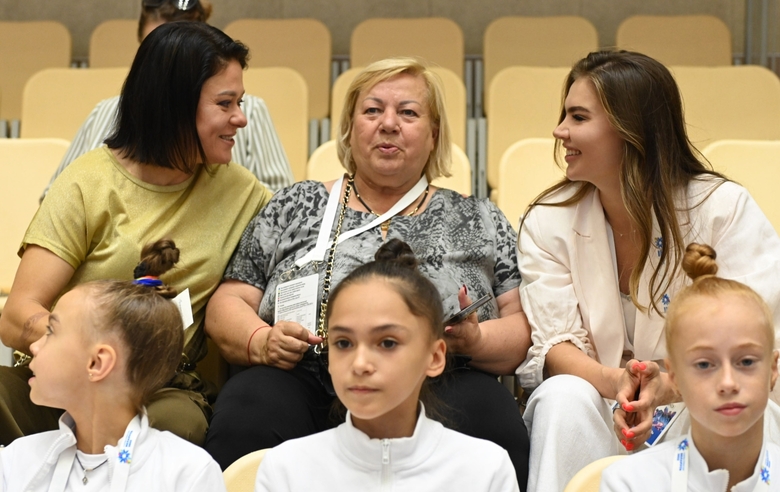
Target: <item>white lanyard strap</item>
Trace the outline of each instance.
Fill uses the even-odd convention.
[[[341,187],[344,180],[343,176],[333,184],[328,201],[315,248],[294,263],[298,268],[312,261],[322,261],[329,246],[330,233],[336,217],[336,213],[341,195]],[[368,224],[344,233],[339,236],[337,244],[373,228],[394,217],[414,202],[422,193],[428,185],[426,177],[422,176],[415,186],[411,189],[386,212]]]
[[[132,462],[134,448],[139,436],[141,428],[141,415],[136,415],[131,421],[127,428],[125,433],[115,449],[118,449],[116,456],[108,456],[108,460],[114,460],[113,474],[111,480],[111,492],[124,492],[126,489],[130,466]]]
[[[685,437],[678,443],[673,465],[672,474],[672,492],[687,492],[688,488],[688,478],[690,467],[689,461],[690,447],[688,440],[689,438]],[[754,488],[754,492],[761,492],[768,491],[771,477],[771,463],[769,454],[769,450],[764,446],[758,460],[762,460],[762,464],[760,468],[760,474]]]

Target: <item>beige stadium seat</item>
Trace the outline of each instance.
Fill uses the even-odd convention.
[[[246,93],[262,98],[268,107],[275,128],[283,146],[296,182],[305,179],[308,153],[308,90],[304,78],[295,70],[285,67],[274,67],[270,68],[250,68],[244,72],[243,81]]]
[[[709,145],[701,151],[710,162],[715,170],[746,187],[770,221],[778,233],[780,233],[780,194],[778,194],[778,184],[780,180],[780,140],[765,141],[747,140],[719,140]]]
[[[732,45],[731,34],[726,24],[719,18],[709,15],[653,16],[641,15],[629,17],[619,25],[616,35],[616,43],[619,48],[643,53],[656,59],[667,65],[708,66],[732,65]]]
[[[19,259],[17,253],[24,234],[38,208],[40,195],[65,153],[69,145],[69,141],[61,139],[0,139],[0,222],[2,229],[0,233],[0,313],[5,302],[5,297],[10,289],[19,263]]]
[[[462,81],[455,73],[448,69],[440,67],[432,67],[432,71],[440,77],[445,99],[445,108],[451,133],[451,141],[463,149],[466,141],[466,90]],[[342,111],[348,88],[357,75],[362,71],[364,67],[356,67],[343,72],[334,83],[331,100],[331,139],[337,139],[340,128]]]
[[[256,477],[258,469],[268,449],[262,449],[243,456],[229,466],[223,473],[223,477],[226,486],[227,492],[253,492],[254,490]]]
[[[599,492],[601,480],[601,476],[603,472],[609,465],[626,457],[625,455],[619,455],[615,456],[611,456],[600,459],[586,466],[579,471],[565,487],[564,492]]]
[[[331,55],[331,36],[327,27],[320,20],[310,19],[240,19],[228,24],[223,31],[233,38],[246,44],[250,49],[251,58],[249,64],[252,68],[271,67],[288,67],[298,71],[306,82],[309,91],[308,114],[309,119],[321,119],[328,116],[329,102]]]
[[[42,70],[31,77],[25,87],[22,100],[21,138],[63,138],[71,141],[88,115],[101,100],[118,95],[130,68],[83,69],[58,68]]]
[[[126,19],[113,19],[102,22],[94,29],[90,37],[89,48],[89,67],[94,68],[130,67],[139,46],[138,35],[138,21]]]
[[[543,191],[565,177],[565,171],[557,165],[554,158],[555,146],[555,138],[531,138],[522,140],[511,145],[503,155],[500,162],[497,199],[496,204],[514,226],[518,226],[520,218],[524,213],[528,205]]]
[[[313,152],[308,164],[307,179],[324,182],[334,180],[344,174],[345,170],[338,159],[336,140],[330,140],[319,147]],[[447,178],[441,177],[434,180],[432,184],[439,187],[450,189],[468,195],[472,195],[471,178],[471,166],[467,156],[457,145],[452,144],[452,163],[451,170],[452,176]]]
[[[0,21],[0,88],[3,94],[3,103],[0,109],[0,119],[12,120],[21,118],[22,94],[26,82],[35,73],[46,68],[55,67],[67,68],[71,61],[71,35],[65,26],[59,22],[47,21],[21,22],[8,22]]]
[[[463,79],[464,51],[464,41],[462,29],[451,19],[430,17],[431,18],[379,18],[367,19],[356,26],[352,33],[350,45],[351,67],[366,66],[375,61],[393,56],[416,56],[430,63],[452,70],[459,78]]]
[[[570,67],[577,61],[598,48],[598,34],[594,26],[586,19],[576,16],[554,16],[550,17],[500,17],[489,24],[484,35],[485,100],[488,100],[490,85],[495,75],[505,68],[512,66],[529,66]]]
[[[702,148],[713,141],[724,139],[748,139],[775,140],[780,139],[780,79],[768,69],[759,66],[749,65],[747,66],[701,67],[670,67],[682,94],[689,137],[698,148]]]
[[[489,186],[495,191],[499,184],[499,163],[504,153],[513,143],[526,138],[549,138],[557,125],[560,115],[564,82],[570,70],[568,67],[511,67],[503,70],[495,76],[491,86],[490,97],[487,101],[487,178]],[[495,203],[498,198],[495,192],[491,197]]]

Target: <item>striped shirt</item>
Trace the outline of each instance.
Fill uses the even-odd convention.
[[[266,187],[275,192],[294,183],[294,178],[285,153],[272,122],[269,112],[263,100],[257,97],[244,94],[242,108],[247,120],[247,127],[237,129],[232,155],[233,161],[242,165],[251,171]],[[45,196],[57,176],[74,160],[89,151],[101,146],[114,128],[119,100],[119,95],[102,101],[94,108],[77,133],[64,157],[45,190],[41,199]]]

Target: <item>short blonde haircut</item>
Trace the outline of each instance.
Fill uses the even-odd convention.
[[[451,145],[449,131],[444,104],[444,97],[438,75],[417,59],[408,57],[396,57],[378,61],[371,64],[358,74],[348,89],[342,114],[338,142],[338,156],[341,163],[350,174],[355,174],[356,166],[351,151],[351,137],[354,120],[354,114],[360,93],[369,90],[379,83],[401,74],[407,74],[424,79],[427,91],[427,103],[432,129],[437,134],[434,140],[434,147],[424,168],[424,172],[429,182],[436,178],[450,176],[451,156]]]
[[[686,249],[681,268],[693,279],[693,284],[682,290],[671,304],[666,317],[665,326],[665,332],[667,356],[671,358],[674,347],[673,339],[680,318],[690,311],[691,302],[704,297],[712,299],[728,295],[735,296],[756,307],[768,338],[770,351],[775,349],[775,333],[772,312],[761,296],[748,286],[738,281],[717,277],[716,253],[710,246],[691,243]]]

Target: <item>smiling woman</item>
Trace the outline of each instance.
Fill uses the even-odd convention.
[[[205,395],[206,389],[193,367],[206,353],[205,335],[201,328],[207,300],[215,290],[244,227],[272,195],[247,169],[229,162],[235,131],[247,124],[239,106],[243,94],[242,73],[248,54],[247,48],[211,26],[195,22],[171,22],[152,31],[141,44],[122,91],[116,128],[104,146],[79,157],[55,182],[23,238],[21,262],[0,322],[0,335],[4,344],[29,355],[30,344],[42,336],[52,306],[64,293],[85,282],[103,279],[129,279],[143,245],[153,239],[169,236],[186,251],[179,268],[166,273],[166,282],[180,291],[189,290],[194,322],[185,329],[185,346],[177,376],[153,397],[147,409],[151,425],[202,444],[211,410]],[[0,368],[0,445],[23,435],[56,428],[59,411],[34,405],[29,401],[28,368]]]
[[[780,274],[780,238],[746,190],[712,170],[687,138],[680,91],[667,67],[640,53],[621,51],[594,52],[575,64],[564,83],[565,95],[554,136],[566,152],[566,178],[545,191],[528,207],[519,230],[520,295],[532,329],[532,346],[518,372],[522,386],[531,393],[524,416],[531,438],[529,491],[560,491],[577,471],[597,459],[641,447],[650,436],[656,410],[662,414],[666,405],[680,402],[680,396],[659,363],[666,355],[663,340],[663,327],[667,309],[686,282],[680,266],[686,242],[694,239],[711,244],[723,254],[721,270],[723,277],[738,278],[765,297],[780,320],[780,288],[775,280]],[[688,418],[678,418],[659,440],[687,431]],[[780,407],[770,405],[776,423]]]

